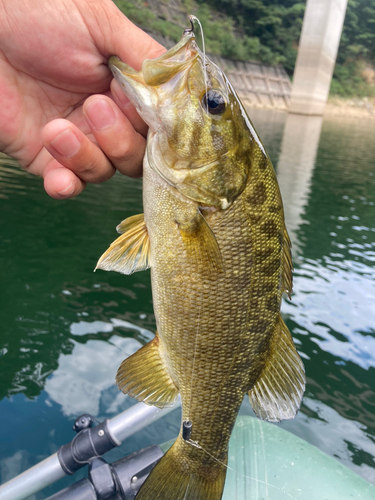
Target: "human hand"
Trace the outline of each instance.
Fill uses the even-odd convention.
[[[126,175],[137,176],[141,174],[147,128],[112,76],[107,66],[108,57],[114,54],[136,69],[140,69],[144,59],[157,57],[165,51],[163,47],[129,21],[110,0],[66,0],[58,2],[47,0],[0,0],[0,150],[17,159],[22,167],[32,173],[43,177],[45,189],[50,196],[59,199],[69,198],[80,193],[88,182],[94,183],[103,182],[112,176],[116,168]]]

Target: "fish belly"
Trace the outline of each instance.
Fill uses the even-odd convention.
[[[199,442],[211,454],[219,459],[225,455],[229,439],[239,408],[244,396],[261,371],[264,355],[259,355],[260,343],[266,351],[267,343],[263,337],[257,339],[248,329],[250,318],[254,319],[254,311],[250,311],[251,301],[251,270],[252,236],[245,214],[241,213],[242,204],[240,198],[228,211],[212,212],[208,211],[205,217],[217,239],[223,262],[223,271],[217,272],[209,269],[198,259],[189,259],[176,222],[176,215],[183,211],[193,217],[199,208],[197,204],[181,197],[178,192],[165,183],[149,166],[145,164],[144,175],[144,211],[151,244],[151,267],[153,302],[160,342],[159,348],[166,366],[181,395],[184,420],[191,420],[193,424],[192,439]]]
[[[285,229],[281,200],[273,170],[254,169],[252,179],[229,208],[217,211],[202,207],[184,197],[152,170],[146,159],[144,169],[144,218],[150,240],[152,289],[157,328],[158,361],[166,372],[169,386],[182,397],[182,421],[192,421],[191,441],[184,441],[181,432],[175,443],[151,473],[138,495],[137,500],[220,500],[225,482],[228,443],[244,394],[248,392],[253,409],[259,417],[274,421],[294,417],[299,408],[304,388],[304,369],[289,332],[280,315],[280,306],[283,290],[290,290],[291,278],[290,244]],[[215,237],[221,256],[220,269],[208,265],[204,238],[193,252],[181,233],[181,221],[195,220],[197,213],[202,214]]]

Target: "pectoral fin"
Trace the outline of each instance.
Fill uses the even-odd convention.
[[[161,408],[174,405],[178,395],[178,391],[159,352],[159,339],[157,333],[155,338],[140,349],[135,353],[123,361],[116,375],[116,382],[119,389],[130,396],[151,405]]]
[[[144,220],[143,214],[139,214],[128,218],[122,222],[117,227],[117,231],[122,235],[113,242],[105,253],[100,258],[95,269],[102,269],[108,271],[116,271],[127,275],[137,271],[148,269],[150,266],[150,249],[149,238]]]
[[[273,422],[277,422],[284,419],[292,419],[296,414],[300,406],[305,387],[305,380],[304,367],[299,355],[296,350],[289,330],[280,316],[271,345],[271,352],[258,380],[249,393],[250,403],[255,413],[259,418]]]
[[[205,264],[210,271],[217,272],[223,272],[223,264],[220,249],[215,236],[208,224],[201,213],[197,211],[196,216],[188,221],[184,220],[177,220],[179,228],[188,256]]]

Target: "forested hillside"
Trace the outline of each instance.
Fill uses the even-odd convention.
[[[269,64],[282,64],[291,76],[293,72],[306,2],[299,0],[181,0],[181,11],[197,15],[203,24],[206,44],[208,52],[219,54],[230,58],[242,60],[256,60]],[[375,96],[375,0],[349,0],[332,86],[331,93],[346,96]],[[177,18],[173,19],[157,15],[153,12],[148,3],[140,0],[115,0],[115,2],[131,20],[142,27],[157,31],[177,41],[181,35],[181,20]]]

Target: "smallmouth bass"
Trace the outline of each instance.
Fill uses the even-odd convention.
[[[145,403],[162,407],[173,405],[181,393],[183,421],[192,421],[191,440],[184,440],[181,431],[175,443],[153,470],[137,495],[137,500],[221,500],[225,480],[228,444],[238,411],[246,392],[257,416],[273,422],[294,417],[299,408],[305,385],[304,368],[289,332],[280,315],[282,292],[290,294],[292,287],[292,268],[290,242],[285,226],[281,197],[272,164],[232,86],[222,71],[200,52],[193,31],[187,30],[179,43],[157,59],[144,61],[141,72],[136,71],[115,57],[110,58],[109,65],[116,79],[149,127],[144,164],[143,193],[144,213],[125,220],[116,228],[121,235],[100,258],[97,267],[127,274],[151,267],[152,290],[157,329],[155,338],[123,362],[117,373],[117,385],[123,392]]]

